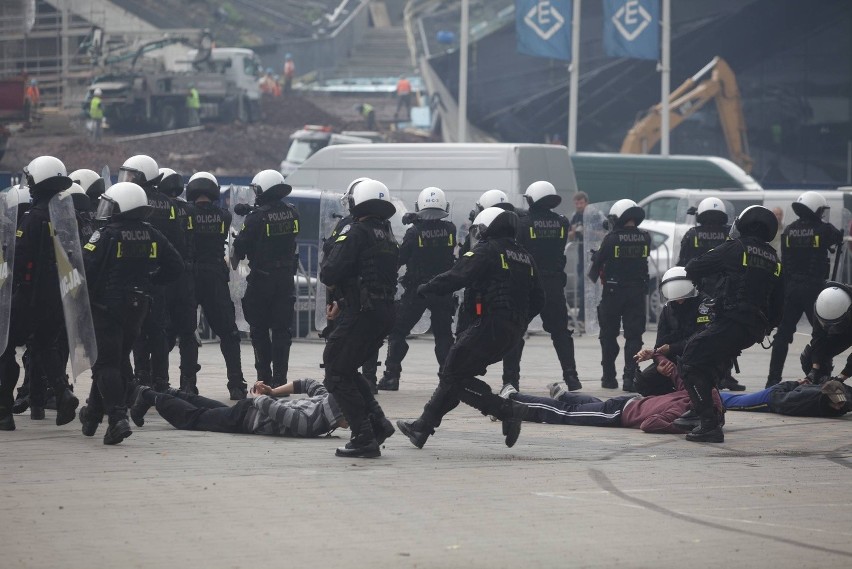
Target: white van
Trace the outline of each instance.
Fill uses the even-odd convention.
[[[491,188],[505,191],[514,205],[526,207],[522,197],[528,185],[537,180],[551,181],[563,199],[558,211],[567,215],[573,212],[573,196],[577,188],[569,154],[566,147],[553,145],[498,143],[487,144],[469,143],[399,143],[395,144],[351,144],[325,147],[312,155],[294,172],[287,177],[287,182],[295,187],[342,191],[354,179],[365,176],[379,180],[386,184],[394,197],[400,198],[412,211],[419,192],[426,187],[435,186],[444,190],[450,203],[451,219],[463,233],[468,223],[468,214],[481,194]]]

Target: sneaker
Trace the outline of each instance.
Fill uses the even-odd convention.
[[[101,423],[103,416],[95,417],[88,406],[83,406],[80,410],[79,415],[79,419],[82,425],[82,433],[84,436],[91,437],[96,433],[98,426]]]
[[[561,395],[568,391],[566,384],[562,382],[554,382],[547,385],[548,390],[550,398],[555,399],[559,399]]]
[[[79,404],[79,400],[71,391],[66,389],[62,395],[58,400],[56,420],[56,425],[59,426],[67,424],[73,421],[76,417],[76,410]]]
[[[0,431],[15,431],[16,427],[13,414],[8,414],[0,417]]]
[[[399,391],[399,377],[393,377],[385,374],[377,384],[377,389],[384,391]]]
[[[238,384],[236,385],[229,385],[228,388],[230,400],[237,401],[245,399],[247,395],[247,386],[244,384]]]
[[[615,377],[610,378],[603,377],[601,381],[601,387],[607,389],[618,389],[619,385],[617,379],[613,378]]]
[[[505,383],[499,393],[499,397],[509,400],[512,394],[517,394],[518,392],[514,385],[510,383]]]
[[[720,389],[727,389],[730,391],[745,391],[746,387],[738,382],[736,379],[731,376],[727,376],[721,380],[720,385]]]
[[[397,420],[397,426],[402,433],[407,436],[413,445],[420,449],[422,449],[429,436],[435,432],[431,428],[429,432],[417,430],[416,425],[417,421],[409,421]]]
[[[122,442],[125,438],[129,437],[132,433],[127,419],[121,419],[116,422],[109,425],[103,439],[103,445],[116,445]]]
[[[527,406],[515,402],[511,402],[511,414],[502,420],[502,431],[505,438],[505,443],[507,447],[512,448],[517,441],[519,437],[523,420],[527,414]]]
[[[144,417],[151,406],[146,400],[145,392],[151,389],[150,387],[140,385],[135,388],[133,402],[129,410],[130,416],[134,424],[138,427],[142,427],[144,424]]]

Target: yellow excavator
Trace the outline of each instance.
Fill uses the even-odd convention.
[[[688,79],[669,95],[670,112],[670,130],[672,130],[714,98],[732,161],[739,165],[746,173],[750,173],[753,165],[749,152],[746,128],[739,92],[734,73],[725,61],[717,56],[695,75]],[[620,152],[628,154],[647,154],[661,139],[662,106],[658,104],[649,109],[631,128],[624,140]]]

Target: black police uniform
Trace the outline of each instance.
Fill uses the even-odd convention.
[[[360,368],[363,375],[371,387],[372,393],[377,393],[377,383],[378,381],[377,372],[379,361],[379,346],[367,358]],[[354,221],[350,214],[340,219],[328,237],[323,240],[322,251],[323,249],[323,259],[327,258],[335,244],[338,237],[343,234],[344,230],[348,232],[348,228]],[[339,316],[337,319],[328,321],[326,327],[320,334],[322,338],[329,338],[339,320]],[[336,292],[334,287],[327,288],[327,303],[330,304],[335,300],[343,300],[336,297]],[[340,303],[341,310],[345,310],[344,303]]]
[[[202,308],[210,328],[220,339],[220,348],[225,361],[228,380],[228,389],[232,392],[232,396],[239,390],[245,395],[247,388],[241,368],[240,337],[236,324],[235,312],[228,285],[229,271],[224,258],[226,241],[232,218],[231,214],[212,203],[199,201],[190,209],[195,256],[194,267],[195,289],[196,301]]]
[[[183,233],[183,238],[178,240],[173,244],[184,260],[184,270],[176,281],[165,287],[165,300],[168,317],[168,325],[166,330],[169,352],[178,344],[180,359],[180,388],[187,392],[197,394],[196,375],[200,368],[198,364],[198,344],[196,339],[197,321],[197,302],[195,296],[193,223],[190,211],[192,206],[180,198],[169,198],[179,225]]]
[[[165,286],[151,286],[149,294],[151,298],[149,311],[144,321],[141,331],[133,348],[133,356],[136,376],[140,384],[154,387],[158,391],[165,391],[169,386],[169,351],[166,331],[169,319]],[[153,188],[144,188],[152,212],[146,221],[161,233],[177,251],[185,250],[185,237],[177,215],[177,211],[169,197]]]
[[[713,224],[705,223],[690,228],[681,240],[680,249],[677,266],[685,266],[691,260],[724,243],[730,233],[731,226],[726,224]],[[721,280],[719,275],[711,275],[703,278],[696,284],[699,290],[713,298],[717,295]]]
[[[299,216],[294,206],[276,199],[270,203],[265,203],[261,193],[259,206],[246,216],[243,227],[234,242],[233,254],[238,260],[248,256],[250,267],[245,295],[242,301],[243,312],[249,325],[258,379],[274,387],[287,383],[287,376],[295,299],[294,290],[294,276],[296,264],[296,237],[299,232]]]
[[[405,290],[399,302],[396,321],[389,337],[384,376],[379,384],[379,389],[397,390],[402,369],[401,363],[409,349],[406,338],[428,308],[431,314],[431,326],[435,341],[435,354],[440,370],[453,343],[452,321],[455,310],[454,297],[450,296],[423,298],[417,294],[417,287],[451,268],[455,262],[456,226],[449,221],[441,219],[432,220],[416,219],[406,232],[400,250],[399,265],[408,267],[402,281]]]
[[[800,356],[800,360],[803,372],[815,383],[819,383],[830,377],[833,369],[833,358],[841,354],[852,346],[852,322],[847,320],[843,326],[829,333],[818,318],[813,318],[811,341],[804,349]],[[847,377],[852,376],[852,353],[850,353],[841,374]],[[830,282],[828,286],[836,286],[843,289],[852,297],[852,287],[841,283]],[[813,364],[819,364],[819,370],[814,369]]]
[[[451,270],[436,277],[419,289],[421,294],[446,295],[465,286],[472,302],[466,306],[470,312],[470,325],[460,334],[445,361],[439,384],[419,419],[412,425],[416,431],[430,433],[441,424],[442,418],[462,401],[486,414],[505,420],[513,416],[513,403],[493,393],[488,384],[477,377],[486,374],[487,366],[501,360],[507,351],[515,347],[523,335],[530,320],[540,312],[545,302],[544,293],[533,256],[517,243],[514,237],[493,237],[480,240],[472,251],[465,253]]]
[[[399,248],[389,222],[372,217],[365,217],[344,227],[336,237],[330,251],[321,264],[320,280],[329,287],[334,287],[337,301],[342,308],[332,332],[328,336],[323,355],[326,388],[333,395],[350,427],[353,439],[361,441],[373,441],[385,414],[373,396],[369,383],[358,371],[378,350],[393,326],[395,314],[394,300],[397,283]]]
[[[785,360],[799,320],[804,312],[810,324],[814,324],[813,309],[817,297],[822,290],[830,271],[829,249],[841,245],[841,232],[829,223],[823,222],[814,215],[811,217],[799,218],[785,228],[781,237],[781,260],[784,271],[783,275],[785,295],[783,317],[774,338],[767,382],[768,387],[781,381]]]
[[[92,313],[99,355],[93,369],[93,381],[85,412],[81,411],[81,420],[84,424],[84,434],[91,436],[104,414],[108,414],[110,426],[127,417],[126,401],[127,383],[132,377],[129,354],[142,326],[150,305],[150,290],[174,281],[183,270],[183,260],[165,236],[147,223],[136,219],[115,219],[94,234],[84,248],[84,259],[88,284],[92,301]]]
[[[635,227],[618,226],[605,236],[598,251],[594,255],[588,276],[595,283],[600,277],[603,287],[602,299],[597,309],[600,329],[599,339],[602,351],[603,387],[617,388],[615,361],[619,353],[618,336],[623,322],[625,342],[623,378],[625,389],[632,390],[631,384],[637,368],[633,356],[642,348],[642,337],[646,324],[646,302],[648,291],[648,258],[651,242],[649,233]]]
[[[774,249],[766,242],[752,236],[743,236],[726,242],[689,262],[685,268],[688,276],[694,282],[702,278],[720,273],[724,274],[724,283],[715,304],[713,319],[706,328],[691,337],[685,347],[680,362],[680,373],[690,395],[693,408],[702,420],[702,425],[718,425],[712,398],[712,390],[725,373],[730,361],[743,350],[762,340],[765,336],[780,320],[783,304],[783,283],[780,278],[781,266]]]
[[[565,291],[567,281],[565,252],[570,224],[565,217],[551,210],[533,206],[526,215],[520,217],[518,232],[518,243],[532,254],[539,271],[539,277],[545,292],[545,307],[540,311],[544,330],[549,333],[562,369],[563,379],[570,388],[577,389],[581,388],[577,375],[574,350],[573,331],[568,326],[568,315]],[[522,337],[517,346],[507,353],[503,360],[503,382],[513,384],[517,390],[520,376],[520,362],[524,346],[524,341]]]
[[[657,349],[664,345],[668,345],[669,349],[665,356],[674,362],[682,355],[689,338],[706,327],[712,319],[712,299],[708,296],[701,293],[697,296],[685,299],[681,302],[675,301],[668,301],[663,308],[658,319],[657,335],[654,348]],[[670,378],[661,374],[657,370],[657,364],[653,363],[644,370],[637,371],[634,388],[643,396],[660,395],[674,391],[675,387]]]

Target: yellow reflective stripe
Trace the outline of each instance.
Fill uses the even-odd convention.
[[[244,222],[241,226],[241,231],[244,230],[245,230],[246,226]]]
[[[561,228],[560,235],[560,239],[563,239],[565,236],[565,228],[563,225]]]
[[[172,220],[176,219],[176,214],[174,206],[173,205],[170,209],[170,214],[169,219]]]
[[[16,233],[16,237],[22,237],[23,235],[23,231],[21,230],[17,230]]]
[[[697,248],[699,247],[699,241],[697,235],[695,235],[694,238],[694,247]]]
[[[743,266],[747,266],[747,256],[746,252],[743,252],[742,263]]]
[[[815,235],[814,240],[814,247],[818,248],[820,243],[820,237],[819,235]]]
[[[789,248],[790,244],[789,235],[787,235],[785,241],[786,246]]]
[[[450,234],[449,236],[448,243],[450,247],[454,246],[454,238],[453,234]]]
[[[119,241],[118,243],[117,241],[116,258],[121,258],[122,256],[122,250],[121,245],[123,244]]]
[[[777,263],[776,269],[774,274],[776,277],[781,275],[781,263]]]
[[[423,244],[422,237],[418,235],[418,245],[421,249],[423,246]]]
[[[620,246],[615,246],[614,249],[614,257],[617,258],[620,256]]]
[[[90,251],[94,251],[96,249],[96,245],[95,245],[91,243],[87,243],[83,248]]]
[[[506,270],[509,269],[509,266],[505,259],[505,258],[504,254],[500,254],[501,262],[502,269]]]
[[[709,316],[699,316],[696,320],[697,323],[705,323],[710,321],[710,320]]]
[[[297,219],[295,220],[294,221],[294,233],[299,233],[299,220]]]
[[[270,225],[268,224],[266,224],[266,234],[268,238],[270,235]]]
[[[187,219],[187,228],[188,230],[192,230],[194,229],[193,225],[192,216],[188,216]]]
[[[648,257],[648,247],[646,244],[644,247],[643,257]]]
[[[346,235],[341,235],[341,236],[337,238],[335,242],[340,242],[344,241],[347,237]]]
[[[471,250],[463,255],[465,257],[472,257],[474,254]]]
[[[48,222],[48,228],[49,234],[50,236],[54,236],[56,235],[52,224],[51,222]]]
[[[536,239],[536,235],[533,227],[531,227],[529,228],[530,238],[532,239]]]
[[[220,229],[220,233],[223,234],[225,233],[225,225],[223,220],[221,223]]]
[[[154,259],[158,258],[158,246],[157,242],[152,242],[151,245],[151,250],[149,254],[149,258]]]

